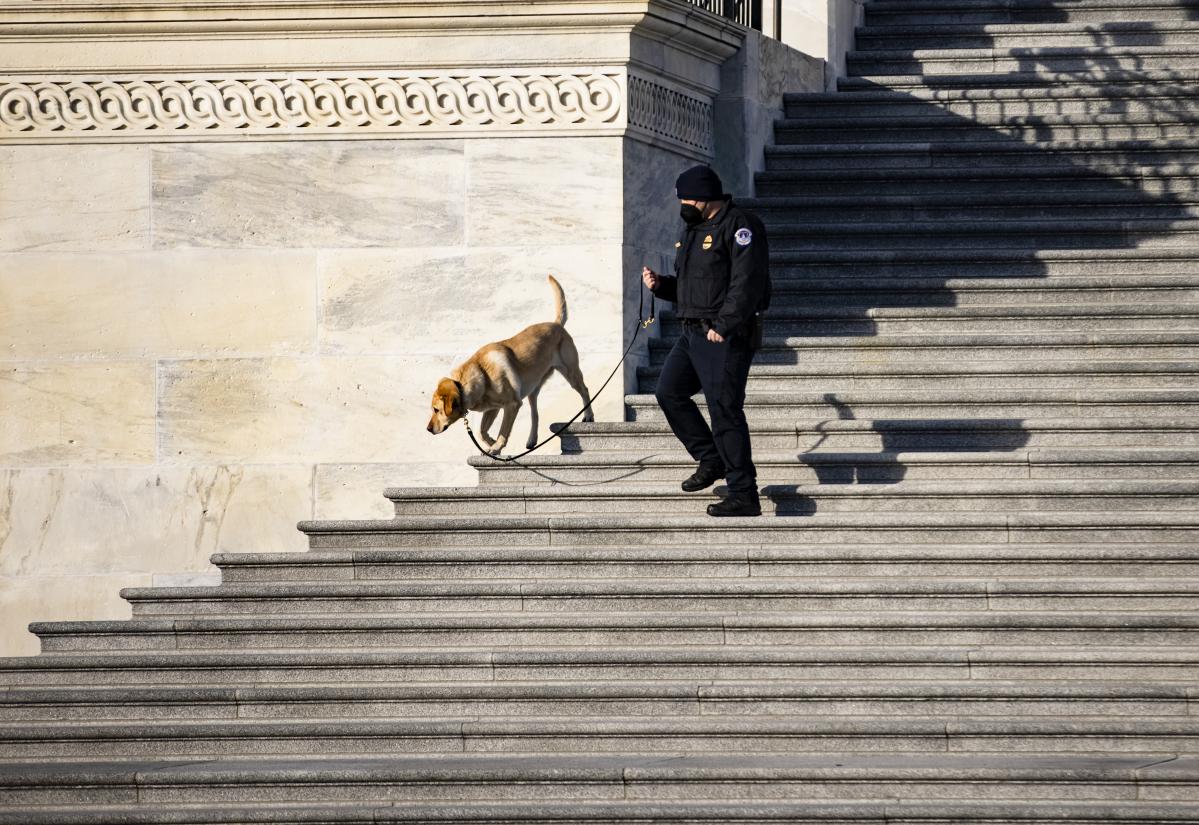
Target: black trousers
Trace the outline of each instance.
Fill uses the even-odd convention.
[[[699,323],[689,323],[667,357],[658,380],[656,398],[669,424],[692,458],[703,464],[721,465],[725,466],[727,487],[731,494],[757,494],[756,471],[752,459],[749,431],[743,408],[747,378],[754,352],[752,336],[743,333],[730,336],[722,343],[707,341],[705,329]],[[692,396],[702,388],[712,425],[705,422]]]

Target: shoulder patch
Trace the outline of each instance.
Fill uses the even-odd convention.
[[[748,246],[752,240],[752,233],[750,229],[746,228],[742,228],[737,230],[734,236],[734,239],[737,244],[741,246]]]

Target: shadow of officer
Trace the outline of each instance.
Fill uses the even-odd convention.
[[[683,331],[666,359],[657,383],[656,398],[672,430],[699,465],[694,474],[682,482],[682,490],[693,493],[727,477],[728,497],[706,508],[712,516],[758,516],[761,511],[748,427],[743,408],[750,362],[761,343],[761,312],[768,307],[771,289],[768,268],[768,245],[763,223],[753,214],[735,206],[715,171],[702,164],[684,171],[676,181],[676,195],[681,203],[680,213],[686,225],[677,244],[673,276],[665,276],[644,267],[643,282],[658,297],[674,303]],[[691,397],[702,388],[712,424],[710,429]]]

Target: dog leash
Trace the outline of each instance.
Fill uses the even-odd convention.
[[[640,332],[655,323],[655,297],[650,291],[650,310],[648,320],[644,316],[644,294],[646,290],[642,287],[639,291],[639,303],[638,320],[630,343],[612,371],[588,403],[559,429],[543,440],[519,455],[504,457],[494,455],[488,452],[479,444],[466,416],[462,419],[471,441],[481,454],[499,462],[510,462],[515,461],[533,452],[555,438],[559,438],[588,410],[610,382],[627,358],[636,342]]]

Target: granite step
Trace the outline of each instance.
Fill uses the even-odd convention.
[[[832,267],[792,267],[773,267],[771,305],[778,308],[832,302],[842,306],[951,306],[958,307],[1044,305],[1065,305],[1109,307],[1143,303],[1199,304],[1199,277],[1164,275],[1001,277],[912,277],[869,275],[866,267],[850,268],[834,276]]]
[[[105,723],[0,723],[0,762],[17,763],[31,760],[74,761],[125,756],[142,758],[229,757],[360,757],[365,755],[475,753],[607,753],[662,754],[743,751],[763,753],[945,753],[1082,753],[1120,751],[1168,756],[1199,748],[1199,720],[1174,717],[964,718],[953,717],[899,718],[866,716],[806,717],[754,717],[711,714],[701,718],[651,718],[618,716],[517,718],[501,717],[440,717],[398,720],[221,720],[151,724],[122,721]]]
[[[1059,360],[1036,364],[993,362],[948,364],[892,361],[882,364],[809,364],[802,361],[797,364],[753,364],[749,373],[747,389],[751,394],[772,391],[818,391],[835,393],[884,389],[902,390],[918,386],[930,390],[953,389],[1019,388],[1038,389],[1133,389],[1199,388],[1199,364],[1170,361],[1144,362],[1110,361],[1100,362],[1075,362]],[[641,392],[654,392],[660,376],[661,366],[638,368],[638,387]]]
[[[694,516],[553,516],[411,517],[395,519],[299,522],[298,528],[308,536],[310,548],[319,550],[361,548],[398,549],[408,547],[475,547],[492,545],[497,534],[505,535],[506,546],[563,547],[627,546],[636,544],[670,546],[735,545],[748,548],[775,545],[860,543],[864,544],[933,543],[967,544],[974,543],[1168,543],[1194,541],[1199,533],[1199,518],[1195,514],[1164,512],[1102,513],[1023,512],[1017,513],[834,513],[792,518],[711,518],[698,509]]]
[[[1141,331],[1194,333],[1199,327],[1199,303],[1180,303],[1164,300],[1100,306],[1073,303],[999,304],[976,306],[838,306],[774,305],[762,316],[765,333],[771,336],[837,336],[846,337],[949,333],[969,334],[1058,333],[1065,331],[1090,332]],[[682,323],[672,312],[664,311],[658,315],[662,337],[678,335]]]
[[[773,200],[737,201],[758,214],[769,231],[780,222],[785,226],[801,220],[826,222],[838,219],[848,222],[870,222],[952,220],[990,218],[1010,220],[1111,220],[1166,219],[1189,220],[1199,217],[1199,200],[1182,201],[1181,196],[1153,197],[1134,189],[1093,195],[1067,190],[1054,193],[1012,192],[989,199],[982,193],[973,196],[957,197],[942,194],[914,197],[880,195],[873,199],[866,195],[852,197],[804,196]]]
[[[8,764],[0,766],[0,797],[6,807],[62,804],[84,788],[92,805],[140,804],[147,806],[206,803],[258,803],[269,797],[275,804],[320,799],[333,802],[448,800],[560,799],[576,801],[614,799],[666,800],[903,799],[916,801],[990,799],[1130,800],[1187,801],[1199,787],[1199,768],[1194,757],[1173,758],[1131,755],[924,754],[884,755],[764,755],[731,753],[680,756],[664,762],[660,757],[628,755],[555,756],[469,754],[434,757],[396,755],[386,759],[351,758],[335,762],[276,759],[141,763],[133,765],[121,762]]]
[[[1089,480],[1185,482],[1199,477],[1199,449],[1106,448],[1030,449],[1026,447],[984,451],[837,451],[819,448],[802,450],[760,450],[754,453],[758,484],[775,486],[775,495],[809,492],[805,487],[832,484],[874,484],[892,486],[902,481],[943,482],[1039,480],[1065,482]],[[561,486],[580,484],[598,494],[605,486],[620,496],[634,485],[679,483],[694,471],[695,461],[677,446],[670,450],[650,451],[640,447],[624,452],[610,451],[574,454],[534,454],[513,462],[498,461],[489,456],[476,455],[468,461],[478,472],[480,486],[510,485]],[[693,502],[691,512],[703,511],[697,496],[684,499]]]
[[[1168,45],[1103,45],[1096,42],[1094,37],[1084,36],[1074,45],[1019,45],[955,48],[947,44],[944,48],[899,48],[850,51],[846,56],[848,73],[853,76],[954,74],[959,75],[1005,74],[1034,72],[1047,74],[1076,73],[1078,80],[1102,81],[1108,78],[1138,76],[1141,72],[1192,71],[1199,68],[1199,48],[1179,37],[1179,42]],[[1137,39],[1151,39],[1155,36],[1150,32]]]
[[[472,681],[733,680],[815,679],[888,683],[906,679],[1000,681],[1035,679],[1129,681],[1140,685],[1152,680],[1191,683],[1199,663],[1199,646],[1182,644],[977,646],[973,644],[883,645],[876,643],[860,646],[792,645],[585,646],[566,648],[512,646],[493,649],[439,649],[252,651],[191,652],[167,651],[41,655],[0,659],[0,685],[19,687],[176,686],[181,683],[206,686],[299,685],[363,683],[412,684]]]
[[[816,450],[839,451],[1000,451],[1021,448],[1091,448],[1124,447],[1199,448],[1199,417],[1169,420],[1060,418],[1056,419],[826,419],[794,422],[775,422],[755,428],[752,433],[754,449],[761,451],[797,450],[806,453]],[[665,422],[575,422],[559,440],[563,454],[643,450],[656,452],[677,451],[680,444]],[[814,489],[805,492],[818,496],[822,490]]]
[[[794,484],[766,484],[761,487],[763,512],[781,515],[810,515],[815,513],[896,511],[917,512],[985,511],[989,512],[1052,511],[1166,511],[1199,509],[1199,478],[1187,481],[1121,480],[1066,480],[904,481],[893,484],[846,484],[824,483],[807,487]],[[521,515],[616,514],[627,512],[631,502],[653,500],[655,512],[666,514],[695,513],[697,501],[709,501],[728,492],[724,482],[718,482],[706,494],[682,493],[676,478],[655,483],[643,482],[588,486],[547,485],[507,486],[389,488],[385,494],[394,504],[396,517],[430,515]],[[678,464],[685,464],[689,459],[676,447]]]
[[[993,218],[979,220],[926,221],[871,221],[832,223],[774,223],[770,230],[771,250],[838,250],[848,247],[863,249],[919,249],[930,246],[945,248],[978,249],[998,248],[1032,250],[1049,248],[1124,249],[1176,249],[1192,251],[1199,256],[1199,221],[1180,218],[1022,220]]]
[[[1050,198],[1056,193],[1088,200],[1101,200],[1106,197],[1130,197],[1129,193],[1137,193],[1144,198],[1166,201],[1174,197],[1189,202],[1199,191],[1199,183],[1189,171],[1180,170],[1146,169],[1143,176],[1112,168],[1103,170],[1047,164],[1042,166],[1024,165],[1010,168],[991,166],[971,169],[910,166],[873,169],[868,166],[849,168],[772,169],[755,173],[755,190],[758,197],[881,196],[921,198],[978,198],[990,194],[998,198],[1008,197],[1010,192],[1019,193],[1039,190]]]
[[[261,804],[213,803],[204,807],[203,819],[197,821],[193,806],[156,805],[150,810],[140,805],[116,805],[85,811],[55,806],[22,807],[0,812],[1,825],[167,825],[245,825],[252,822],[279,825],[410,823],[439,823],[443,825],[509,825],[514,822],[562,825],[621,825],[625,823],[708,823],[758,825],[769,823],[814,823],[876,825],[940,822],[1035,825],[1094,825],[1099,822],[1144,825],[1187,822],[1199,817],[1199,806],[1191,802],[1035,801],[952,800],[944,801],[832,801],[822,798],[814,800],[736,801],[696,801],[678,802],[657,800],[585,801],[455,801],[371,803],[276,803],[264,809]]]
[[[1157,112],[1137,118],[1130,115],[1110,114],[1083,114],[1073,115],[1039,114],[1028,115],[1006,114],[990,116],[980,113],[970,118],[931,112],[919,116],[896,113],[890,118],[866,119],[858,117],[777,120],[774,133],[776,145],[830,144],[851,132],[856,144],[926,143],[934,141],[968,143],[1010,139],[1043,146],[1058,142],[1157,141],[1184,140],[1193,136],[1199,128],[1199,118],[1193,113]]]
[[[867,55],[873,52],[901,49],[914,51],[943,49],[948,50],[969,50],[990,49],[1001,54],[1007,49],[1024,50],[1110,47],[1126,50],[1136,47],[1173,48],[1179,51],[1190,51],[1199,56],[1199,20],[1185,17],[1181,12],[1166,20],[1113,20],[1098,26],[1079,26],[1070,22],[1028,23],[935,24],[860,26],[855,31],[856,53]]]
[[[745,409],[751,428],[769,422],[810,420],[816,418],[931,418],[937,419],[1087,417],[1113,417],[1174,418],[1199,414],[1199,392],[1181,389],[1161,390],[1109,390],[1099,393],[1064,390],[1011,390],[999,388],[988,391],[945,391],[927,392],[914,388],[906,391],[878,390],[870,392],[820,393],[782,392],[746,395]],[[626,395],[631,421],[663,421],[661,410],[653,394]],[[844,346],[853,346],[848,338]]]
[[[934,74],[856,74],[838,78],[835,92],[847,97],[861,93],[898,92],[916,96],[946,92],[974,94],[982,96],[993,94],[1027,94],[1035,97],[1053,93],[1064,97],[1089,96],[1108,89],[1112,95],[1124,94],[1153,96],[1176,93],[1189,94],[1199,80],[1199,69],[1125,68],[1112,72],[1100,61],[1086,69],[1057,71],[1034,65],[1025,68],[997,73],[989,70],[976,73]],[[814,92],[797,92],[784,95],[784,100],[803,97]]]
[[[1079,30],[1095,31],[1095,24],[1104,24],[1102,31],[1107,29],[1107,24],[1123,24],[1132,19],[1139,21],[1172,23],[1199,20],[1199,10],[1191,0],[1161,0],[1155,3],[1139,3],[1134,6],[1125,0],[1058,3],[1042,2],[962,2],[950,5],[939,3],[908,3],[891,0],[875,0],[866,5],[865,22],[867,26],[923,26],[936,29],[946,26],[1005,24],[1068,24]]]
[[[515,646],[567,650],[637,646],[642,648],[777,645],[1193,645],[1199,643],[1199,620],[1178,612],[1194,609],[1194,587],[1165,580],[1114,580],[1087,593],[1079,585],[1038,587],[1030,581],[974,582],[936,578],[892,583],[877,577],[864,581],[844,580],[807,588],[788,582],[750,587],[734,579],[679,583],[639,580],[618,587],[607,581],[575,580],[556,584],[553,595],[525,596],[528,612],[445,612],[428,597],[412,598],[411,592],[448,591],[445,611],[461,604],[460,591],[481,590],[481,603],[518,602],[498,580],[480,580],[452,588],[425,583],[405,588],[398,583],[341,584],[323,591],[319,584],[227,585],[204,601],[194,594],[165,594],[149,607],[162,612],[136,612],[133,621],[35,623],[48,655],[79,654],[115,655],[137,652],[301,651],[313,649],[497,649]],[[186,597],[203,602],[207,611],[169,619],[171,604]],[[308,612],[280,611],[277,602],[299,592],[313,599]],[[344,610],[352,594],[362,594],[361,603]]]
[[[1077,142],[1027,143],[1009,138],[988,141],[966,142],[930,142],[866,143],[841,141],[827,144],[769,145],[764,148],[766,171],[823,171],[832,175],[898,169],[943,170],[970,170],[970,174],[1001,167],[1009,176],[1021,173],[1027,168],[1042,172],[1048,169],[1079,170],[1091,175],[1126,174],[1130,168],[1145,167],[1150,174],[1194,175],[1199,168],[1199,145],[1194,140]]]
[[[438,715],[591,716],[614,712],[632,716],[693,717],[711,713],[768,716],[796,714],[923,716],[932,714],[960,716],[1047,715],[1188,716],[1199,702],[1195,686],[1170,682],[1141,684],[1119,681],[918,681],[844,683],[836,680],[724,681],[668,680],[647,682],[603,681],[575,683],[515,682],[469,682],[381,685],[261,686],[246,688],[170,687],[92,688],[88,689],[16,688],[0,693],[0,720],[7,722],[149,720],[353,718],[407,718]],[[5,771],[0,770],[0,801],[5,797]]]
[[[1127,79],[1110,82],[1048,82],[1038,85],[1031,80],[1017,85],[994,84],[992,76],[974,77],[969,85],[937,75],[938,85],[922,83],[910,76],[871,79],[859,77],[841,79],[839,91],[784,94],[784,114],[786,118],[862,117],[868,119],[880,119],[894,115],[942,115],[970,118],[977,116],[992,117],[1002,114],[1021,115],[1113,114],[1125,111],[1140,121],[1145,115],[1199,113],[1199,94],[1195,87],[1199,75],[1175,78],[1167,73],[1152,81]]]
[[[1199,547],[1183,543],[1097,544],[873,544],[847,543],[839,546],[794,544],[756,547],[678,546],[510,547],[315,550],[299,553],[222,553],[211,557],[226,583],[254,582],[509,579],[533,581],[585,578],[664,578],[689,579],[771,577],[968,576],[1137,578],[1148,577],[1199,577]]]
[[[1076,362],[1084,357],[1096,362],[1136,359],[1182,362],[1199,357],[1199,334],[1171,331],[1107,331],[1093,332],[1072,331],[1068,332],[899,334],[848,336],[767,336],[755,355],[754,364],[863,365],[923,359],[930,364],[977,364],[981,367],[998,362]],[[649,339],[650,365],[660,366],[673,344],[673,339]],[[1021,411],[1020,417],[1044,417],[1025,414],[1033,411]]]

